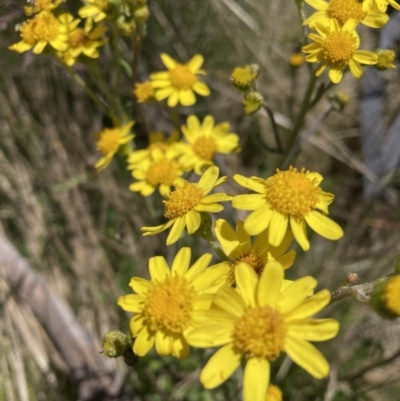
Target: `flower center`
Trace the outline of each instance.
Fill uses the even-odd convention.
[[[164,282],[160,283],[153,289],[149,293],[144,303],[144,315],[147,323],[152,331],[167,330],[176,333],[181,333],[187,328],[191,321],[191,315],[196,294],[193,286],[188,282],[186,278],[178,276],[167,277]]]
[[[268,306],[257,306],[255,307],[249,307],[241,317],[236,321],[234,329],[234,346],[248,358],[263,358],[271,361],[276,360],[284,349],[287,329],[283,316],[276,310]]]
[[[169,71],[171,84],[175,88],[181,90],[190,89],[197,80],[197,77],[190,71],[189,67],[185,65],[177,64],[173,70]]]
[[[330,0],[328,10],[329,17],[337,19],[342,26],[346,21],[350,19],[354,19],[359,22],[366,17],[367,12],[362,10],[362,3],[356,0]]]
[[[208,161],[212,160],[212,159],[214,155],[217,151],[217,144],[215,139],[211,137],[207,136],[201,136],[194,142],[192,146],[194,151],[200,158]]]
[[[356,37],[352,33],[348,32],[334,32],[327,37],[322,45],[322,50],[324,59],[330,64],[336,64],[340,66],[343,66],[348,64],[356,48]]]
[[[281,213],[292,215],[298,217],[303,217],[316,208],[322,190],[306,177],[307,173],[304,168],[299,172],[296,168],[291,167],[286,171],[281,171],[277,170],[277,173],[266,181],[267,192],[266,199],[273,209]]]
[[[389,309],[399,316],[400,316],[400,276],[395,276],[391,278],[390,278],[385,290],[386,305],[388,309]]]
[[[169,196],[169,200],[163,201],[165,205],[165,211],[164,216],[169,219],[179,217],[184,215],[195,206],[199,203],[203,196],[203,191],[197,184],[185,182],[182,184],[177,184],[174,191],[173,190]]]
[[[99,151],[106,155],[111,153],[115,153],[119,147],[120,133],[119,129],[107,129],[106,127],[100,135],[100,139],[98,140],[97,147]]]
[[[49,42],[55,40],[59,34],[59,23],[53,14],[47,12],[43,12],[37,15],[32,19],[27,20],[21,27],[21,37],[24,42],[31,44],[42,41]]]
[[[265,266],[265,261],[261,259],[256,250],[254,249],[249,249],[251,250],[247,253],[242,255],[237,258],[234,263],[235,267],[239,262],[244,262],[248,264],[253,267],[257,274],[257,276],[261,274]]]
[[[73,33],[69,39],[69,44],[70,42],[71,47],[77,47],[82,45],[86,42],[87,36],[85,32],[82,28],[77,28]]]
[[[149,168],[146,175],[146,180],[151,186],[155,187],[160,184],[164,184],[169,186],[172,185],[175,180],[178,176],[179,166],[177,162],[173,160],[163,159],[153,163]]]

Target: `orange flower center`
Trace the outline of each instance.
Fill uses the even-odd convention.
[[[255,307],[248,307],[244,314],[236,321],[234,329],[234,346],[248,358],[262,358],[271,361],[276,360],[284,349],[287,329],[283,316],[276,310],[268,306],[257,306]]]
[[[385,293],[386,303],[387,308],[399,316],[400,316],[400,274],[389,279],[385,289]]]
[[[120,139],[120,129],[116,128],[113,129],[107,128],[100,133],[100,137],[97,143],[97,149],[105,155],[115,153],[118,149],[120,145],[119,141]]]
[[[193,84],[197,82],[197,77],[190,71],[189,67],[185,65],[177,64],[173,69],[169,71],[170,79],[172,87],[173,87],[179,90],[184,90],[192,88]]]
[[[69,39],[69,44],[70,42],[71,47],[78,47],[84,45],[87,40],[87,36],[83,28],[77,28],[73,33]]]
[[[234,265],[236,265],[240,263],[240,262],[244,262],[248,264],[253,267],[257,274],[257,276],[261,274],[265,266],[266,262],[259,256],[257,251],[254,249],[250,249],[250,251],[240,256],[235,260]]]
[[[337,19],[342,26],[346,21],[350,19],[354,19],[359,22],[366,17],[367,12],[362,10],[362,3],[357,0],[330,0],[328,10],[329,17]]]
[[[41,41],[50,42],[57,39],[59,32],[59,23],[52,13],[48,12],[43,12],[28,20],[22,25],[21,30],[21,37],[23,41],[32,45],[36,43]]]
[[[162,159],[153,163],[148,170],[146,176],[146,180],[151,186],[155,187],[161,184],[171,186],[178,176],[179,172],[179,166],[177,162],[173,160],[166,159]]]
[[[349,32],[334,32],[327,37],[322,45],[322,51],[324,59],[330,64],[335,64],[341,66],[347,65],[352,57],[354,52],[356,48],[356,39],[355,35]]]
[[[281,213],[299,217],[305,217],[310,211],[315,210],[322,190],[310,179],[306,175],[307,173],[304,168],[300,172],[295,168],[291,167],[286,171],[281,171],[277,170],[277,173],[266,181],[266,186],[267,190],[266,197],[267,201],[273,209]]]
[[[167,330],[176,333],[181,333],[187,328],[191,321],[191,316],[196,295],[194,288],[185,277],[176,276],[166,278],[164,282],[157,284],[155,288],[150,291],[144,302],[144,314],[146,322],[152,331]]]
[[[176,184],[174,192],[173,190],[169,196],[169,200],[163,201],[165,205],[165,211],[164,216],[169,219],[179,217],[184,215],[199,203],[203,196],[203,191],[197,184],[185,182],[182,184]]]
[[[193,151],[202,159],[209,161],[211,161],[218,149],[216,140],[212,137],[206,136],[201,136],[193,143],[192,148],[193,146]]]

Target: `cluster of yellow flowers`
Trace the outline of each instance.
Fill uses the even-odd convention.
[[[372,65],[380,64],[381,69],[394,68],[393,62],[386,62],[387,54],[383,51],[372,52],[358,49],[360,45],[360,39],[356,29],[360,23],[372,28],[380,28],[388,22],[389,18],[386,12],[389,4],[400,11],[400,5],[393,0],[332,0],[328,1],[322,0],[304,0],[317,11],[303,22],[316,32],[308,36],[314,42],[303,47],[303,52],[307,53],[306,61],[314,63],[321,63],[316,72],[317,77],[329,66],[329,77],[333,83],[340,83],[344,71],[349,68],[354,77],[359,78],[363,75],[361,64]]]

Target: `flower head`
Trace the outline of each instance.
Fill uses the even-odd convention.
[[[98,22],[106,18],[107,14],[106,13],[108,10],[109,0],[85,0],[86,5],[82,7],[78,10],[78,13],[81,18],[87,18],[91,21]]]
[[[316,23],[318,23],[329,26],[330,20],[336,19],[342,27],[349,19],[354,20],[357,24],[360,23],[373,28],[380,28],[386,24],[389,19],[388,15],[383,12],[376,10],[371,10],[371,0],[365,0],[361,1],[355,0],[332,0],[328,1],[320,0],[304,0],[318,11],[305,20],[303,24],[308,25],[312,28],[314,28]]]
[[[142,83],[137,83],[135,84],[135,88],[133,91],[137,99],[138,103],[148,102],[149,101],[153,98],[154,93],[154,89],[152,84],[151,81],[146,81]]]
[[[108,166],[119,149],[121,145],[126,144],[134,138],[134,135],[129,135],[134,122],[130,122],[120,127],[112,128],[106,128],[98,133],[97,148],[104,156],[97,162],[95,166],[98,171],[100,171],[104,169]]]
[[[270,384],[268,387],[267,393],[265,397],[265,401],[282,401],[283,399],[283,397],[282,392],[278,386]]]
[[[354,20],[350,19],[341,27],[336,20],[331,20],[327,26],[316,23],[315,28],[320,36],[311,33],[309,37],[314,43],[304,46],[302,50],[306,53],[310,53],[306,57],[306,62],[317,62],[322,64],[317,70],[315,75],[319,76],[328,67],[330,68],[329,77],[333,83],[339,83],[342,78],[344,69],[349,67],[352,74],[355,78],[360,78],[363,73],[360,63],[370,65],[375,65],[379,57],[370,51],[358,50],[360,42],[359,38],[355,30],[356,24]]]
[[[395,275],[387,277],[381,279],[376,283],[374,287],[371,295],[370,306],[380,315],[385,318],[392,319],[398,318],[400,315],[400,275]]]
[[[24,9],[25,13],[29,16],[35,13],[37,13],[41,11],[50,11],[56,8],[61,4],[62,0],[35,0],[32,6],[25,6]]]
[[[175,188],[168,196],[168,200],[163,201],[165,206],[164,211],[164,216],[169,220],[160,226],[152,227],[144,227],[140,230],[144,231],[144,236],[158,234],[172,227],[165,244],[170,245],[177,242],[186,227],[189,234],[192,234],[197,231],[201,223],[201,212],[217,213],[223,210],[223,206],[218,202],[229,201],[232,197],[224,193],[209,194],[212,190],[226,181],[227,177],[225,176],[218,179],[219,171],[219,167],[212,166],[205,171],[198,183],[192,183],[182,179],[178,179],[174,184]]]
[[[315,378],[327,377],[329,366],[325,358],[309,341],[323,341],[333,338],[338,332],[338,321],[331,319],[314,319],[310,317],[325,307],[330,301],[330,291],[323,290],[312,296],[308,296],[318,283],[311,277],[305,277],[291,283],[283,288],[283,270],[278,263],[272,264],[263,271],[259,280],[254,269],[245,263],[240,263],[235,270],[235,277],[239,292],[225,284],[215,295],[211,308],[205,311],[199,310],[194,313],[193,318],[200,325],[188,333],[187,340],[191,346],[203,348],[222,346],[210,359],[200,374],[200,381],[206,388],[211,389],[218,386],[230,377],[240,364],[243,357],[246,361],[243,383],[244,401],[265,401],[270,375],[270,363],[276,360],[285,351],[291,359]]]
[[[292,234],[288,231],[283,241],[279,247],[273,247],[269,244],[268,237],[268,229],[259,234],[253,242],[245,230],[242,221],[238,221],[235,232],[226,221],[222,219],[218,219],[215,223],[214,232],[225,254],[231,261],[231,263],[223,262],[230,266],[231,273],[229,279],[229,284],[234,284],[234,273],[236,266],[240,263],[244,262],[253,267],[257,275],[260,276],[265,268],[268,268],[269,263],[274,262],[278,262],[284,270],[292,266],[296,255],[295,251],[286,252],[293,238]]]
[[[334,200],[334,195],[323,191],[319,186],[323,178],[320,174],[307,171],[303,169],[299,171],[291,166],[286,172],[278,169],[276,174],[266,180],[256,177],[247,178],[240,175],[234,175],[235,181],[245,188],[254,190],[257,194],[235,196],[232,202],[233,207],[245,210],[255,210],[245,219],[244,228],[249,235],[257,235],[268,228],[268,235],[269,243],[273,246],[279,246],[285,237],[286,231],[290,227],[296,240],[304,250],[309,250],[309,243],[306,232],[306,223],[316,232],[327,239],[337,240],[343,236],[343,231],[339,225],[327,217],[329,204]],[[321,210],[321,214],[317,209]]]
[[[153,87],[155,90],[155,98],[159,101],[168,98],[167,106],[174,107],[179,103],[185,106],[190,106],[196,103],[196,98],[194,92],[202,96],[208,96],[210,93],[209,87],[198,79],[198,74],[205,74],[200,68],[203,63],[203,57],[199,54],[195,55],[187,64],[181,64],[172,59],[168,54],[162,53],[160,58],[169,71],[154,73],[150,75]]]
[[[396,57],[395,53],[393,50],[385,49],[378,49],[374,52],[378,55],[378,60],[376,65],[374,67],[378,70],[384,71],[385,70],[393,68],[396,68],[396,65],[393,63]]]
[[[187,126],[183,125],[181,128],[188,145],[181,145],[183,155],[179,159],[180,163],[188,170],[194,169],[196,173],[200,175],[204,167],[213,165],[214,156],[219,153],[226,154],[239,151],[239,136],[233,133],[229,133],[230,127],[229,123],[224,122],[214,126],[214,119],[211,115],[207,115],[204,119],[202,125],[196,115],[190,115],[187,120]]]
[[[133,277],[130,282],[130,286],[137,293],[120,297],[118,303],[125,311],[134,312],[135,316],[131,319],[130,326],[132,336],[136,337],[133,347],[134,353],[140,356],[145,356],[154,345],[159,355],[172,355],[177,358],[186,358],[190,352],[186,337],[187,332],[196,326],[192,316],[195,310],[202,308],[208,308],[212,300],[208,290],[227,272],[224,266],[207,267],[212,259],[212,254],[204,254],[189,268],[191,256],[191,248],[182,248],[176,256],[170,269],[163,257],[157,256],[149,259],[150,281],[137,277]],[[218,286],[214,286],[214,290],[218,290]]]
[[[249,90],[254,85],[257,78],[259,74],[260,69],[258,65],[247,65],[243,67],[237,67],[233,70],[231,74],[230,79],[234,87],[240,90],[245,91]]]
[[[26,21],[22,24],[19,30],[20,31],[21,41],[10,46],[9,49],[21,53],[33,48],[33,52],[36,54],[40,54],[48,44],[53,48],[60,51],[65,50],[68,46],[67,42],[68,38],[67,33],[67,27],[62,24],[62,15],[57,19],[52,13],[51,11],[42,11]]]

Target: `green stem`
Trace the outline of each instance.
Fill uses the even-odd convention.
[[[115,76],[113,84],[114,88],[113,89],[113,94],[112,94],[115,99],[115,103],[116,111],[118,116],[119,124],[123,124],[123,112],[119,97],[121,86],[121,67],[120,63],[121,55],[119,47],[119,39],[120,37],[118,29],[116,26],[113,26],[113,32],[112,39],[113,49],[115,64],[116,71],[115,72]]]

